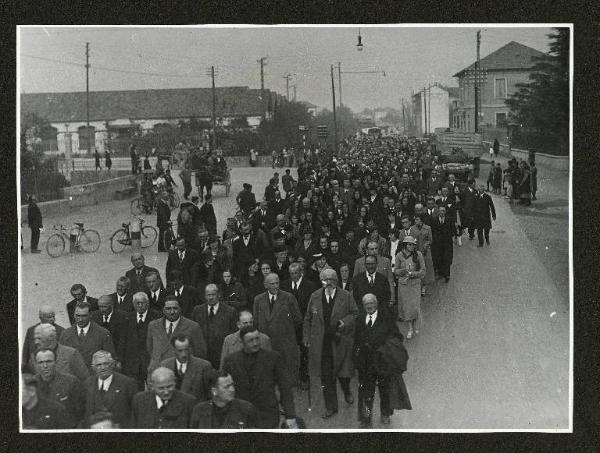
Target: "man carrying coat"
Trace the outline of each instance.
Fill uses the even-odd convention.
[[[355,302],[351,293],[337,287],[337,273],[332,269],[326,269],[320,272],[320,280],[325,283],[324,287],[312,293],[304,319],[303,338],[304,344],[308,351],[309,376],[314,377],[320,377],[325,403],[325,411],[323,418],[330,418],[338,412],[337,389],[336,377],[338,378],[344,392],[346,403],[353,404],[353,398],[349,386],[350,379],[353,373],[352,352],[353,348],[355,318],[358,312]]]

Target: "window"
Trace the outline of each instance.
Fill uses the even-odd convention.
[[[506,79],[504,78],[496,78],[495,81],[494,94],[495,92],[495,98],[505,98],[507,97],[507,93]]]
[[[82,126],[78,128],[79,144],[79,149],[82,150],[95,149],[95,127],[91,126],[90,125],[89,130],[86,126]]]
[[[502,128],[506,127],[507,118],[507,114],[505,113],[496,113],[495,116],[495,124],[497,128]]]

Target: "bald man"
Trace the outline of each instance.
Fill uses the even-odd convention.
[[[76,376],[80,381],[84,381],[90,374],[88,369],[79,351],[72,347],[64,345],[58,343],[56,326],[43,323],[35,327],[34,332],[34,350],[41,349],[50,349],[55,353],[56,371],[65,374],[70,374]],[[27,371],[34,373],[36,372],[35,359],[32,352],[29,361]]]
[[[279,289],[280,280],[278,274],[272,273],[266,276],[264,283],[266,291],[255,297],[253,309],[254,320],[258,330],[264,333],[270,337],[273,350],[277,351],[284,357],[289,380],[295,386],[298,380],[299,358],[299,350],[295,333],[296,329],[302,325],[302,316],[296,298],[290,293]]]
[[[42,304],[39,309],[38,315],[40,322],[28,328],[26,332],[22,353],[22,370],[24,371],[30,359],[32,353],[36,350],[34,338],[34,329],[41,324],[50,324],[55,327],[57,338],[59,338],[65,328],[55,323],[55,310],[49,304]]]
[[[158,367],[151,373],[149,380],[149,390],[137,393],[134,397],[132,403],[132,411],[131,428],[136,429],[185,429],[189,428],[192,411],[196,401],[195,397],[176,389],[176,379],[173,370],[163,367]]]

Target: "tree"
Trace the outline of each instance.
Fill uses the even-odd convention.
[[[291,102],[283,101],[279,103],[276,102],[273,109],[272,118],[263,121],[259,127],[259,131],[267,148],[267,151],[284,147],[297,146],[301,140],[301,136],[298,128],[301,125],[310,125],[311,117],[305,104],[298,102]]]
[[[42,164],[44,160],[43,152],[40,146],[43,130],[50,127],[50,123],[33,112],[24,112],[21,117],[20,132],[20,159],[21,169],[26,170],[32,169],[36,167],[39,168]]]
[[[312,122],[313,126],[312,130],[314,131],[313,138],[313,142],[326,142],[333,145],[335,134],[334,129],[333,112],[324,108],[319,114],[315,116]],[[344,106],[336,108],[336,115],[338,131],[338,140],[340,141],[349,136],[354,134],[360,130],[360,126],[352,111],[347,106]],[[328,125],[329,135],[327,140],[316,137],[316,125]]]
[[[561,154],[567,154],[569,143],[569,29],[563,28],[555,28],[553,33],[547,35],[551,42],[548,54],[538,58],[530,76],[531,82],[517,85],[518,91],[505,100],[512,113],[509,121],[519,124],[528,136],[528,144]]]

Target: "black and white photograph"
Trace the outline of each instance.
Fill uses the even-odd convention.
[[[17,26],[17,181],[19,302],[18,327],[20,430],[24,433],[156,431],[389,432],[573,432],[573,366],[572,143],[573,25],[568,23],[422,24],[107,26],[21,25]]]

